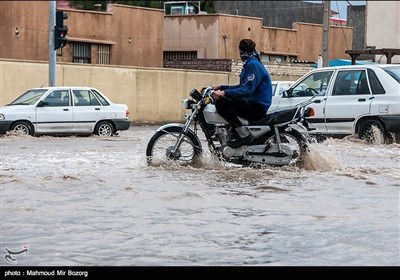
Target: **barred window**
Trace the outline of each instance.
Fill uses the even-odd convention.
[[[197,51],[164,51],[164,59],[197,59]]]
[[[81,43],[77,42],[73,44],[73,62],[76,63],[91,63],[91,45],[88,43]]]
[[[56,55],[58,56],[62,56],[62,48],[58,48],[56,51]]]
[[[100,64],[110,64],[110,45],[98,45],[97,56],[97,63]]]

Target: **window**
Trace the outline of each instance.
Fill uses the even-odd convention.
[[[56,107],[70,106],[69,105],[69,95],[68,90],[55,90],[49,94],[43,101],[44,102],[43,106]]]
[[[269,62],[270,60],[270,55],[261,53],[260,57],[261,55],[261,61],[264,62]]]
[[[11,101],[10,105],[32,105],[38,101],[43,95],[46,91],[46,89],[33,89],[35,90],[30,90],[26,92],[22,95],[12,102]]]
[[[97,63],[100,64],[110,64],[110,45],[98,45],[97,56]]]
[[[395,65],[392,67],[386,67],[382,69],[389,74],[391,76],[399,83],[400,83],[400,67]]]
[[[289,94],[293,97],[297,97],[312,96],[314,95],[319,96],[325,96],[327,91],[328,86],[333,73],[333,71],[325,71],[323,72],[316,72],[307,77],[302,81],[297,86],[293,88]]]
[[[370,92],[367,78],[366,73],[367,72],[363,71],[360,76],[359,80],[358,81],[356,93],[358,95],[366,94],[370,94]]]
[[[184,7],[182,6],[172,6],[170,10],[170,14],[173,15],[180,14],[178,15],[184,14]]]
[[[332,95],[355,95],[370,94],[367,78],[365,70],[347,70],[345,71],[340,71],[338,72],[334,86]]]
[[[385,94],[385,91],[378,78],[375,73],[372,69],[368,69],[368,74],[370,82],[372,93],[373,94]]]
[[[103,106],[108,106],[110,105],[108,101],[98,92],[96,90],[92,90],[93,93],[98,99]]]
[[[91,45],[88,43],[78,43],[78,42],[73,44],[73,62],[76,63],[91,63]]]
[[[164,54],[164,59],[197,59],[197,51],[165,51]]]
[[[96,97],[90,90],[73,90],[73,97],[75,106],[99,106],[100,104],[99,100]]]

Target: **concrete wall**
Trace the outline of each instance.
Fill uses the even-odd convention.
[[[400,48],[400,1],[367,1],[366,24],[366,44],[369,46],[374,46],[378,49],[385,48]],[[375,57],[375,62],[386,63],[386,57],[380,55]],[[392,57],[392,63],[400,63],[400,55]]]
[[[304,22],[322,24],[323,5],[320,3],[310,3],[302,1],[216,1],[216,8],[218,13],[230,14],[234,15],[236,11],[242,16],[249,16],[261,18],[264,26],[272,27],[291,28],[294,22]]]
[[[261,37],[260,43],[258,48],[265,53],[270,54],[285,54],[294,56],[301,55],[298,51],[299,51],[298,45],[297,40],[298,42],[298,30],[294,29],[289,29],[269,27],[264,26],[262,29],[260,39]]]
[[[218,40],[215,39],[218,37],[218,16],[208,15],[193,15],[189,16],[164,16],[164,22],[163,41],[164,51],[197,51],[198,55],[198,58],[218,58]]]
[[[93,86],[104,92],[114,103],[124,103],[128,105],[131,121],[138,122],[164,123],[172,121],[181,123],[186,112],[181,106],[181,100],[188,97],[190,90],[194,88],[200,89],[204,86],[222,84],[237,83],[237,76],[226,72],[213,72],[151,68],[142,68],[99,66],[66,63],[58,63],[56,69],[56,85],[63,86]],[[48,64],[44,62],[25,62],[9,60],[0,60],[0,105],[2,106],[10,102],[30,88],[36,87],[47,86],[48,74]]]
[[[298,31],[297,40],[298,53],[300,54],[298,60],[312,61],[316,61],[319,53],[322,48],[322,36],[323,30],[322,25],[317,24],[299,23],[295,23],[293,27],[295,29]],[[341,58],[345,59],[349,59],[348,55],[345,52],[345,50],[351,49],[352,35],[353,27],[346,27],[332,26],[331,24],[329,34],[329,60]]]
[[[212,15],[170,16],[166,16],[164,22],[164,51],[198,51],[198,58],[214,59],[239,59],[238,45],[241,39],[248,38],[254,40],[259,51],[268,54],[286,55],[297,56],[298,60],[309,61],[315,62],[322,47],[322,38],[323,26],[319,24],[311,24],[298,22],[293,25],[293,29],[264,27],[260,18],[254,18],[239,16],[216,14]],[[351,49],[352,35],[353,27],[347,27],[331,26],[330,31],[329,59],[336,59],[340,58],[349,59],[344,50]]]
[[[91,64],[97,64],[97,44],[111,45],[110,65],[117,65],[135,66],[144,67],[163,67],[163,25],[164,15],[163,10],[111,4],[106,12],[89,11],[70,9],[64,9],[68,15],[68,19],[63,20],[68,27],[68,34],[69,42],[62,50],[62,56],[57,56],[57,62],[73,62],[73,42],[91,43]],[[44,61],[48,61],[49,29],[49,6],[48,1],[0,1],[0,58]],[[16,32],[18,27],[18,35]]]
[[[348,6],[347,9],[348,26],[352,26],[354,29],[353,38],[352,49],[355,50],[361,50],[365,48],[365,5],[361,6]]]
[[[49,29],[48,24],[49,20],[48,13],[48,1],[0,1],[0,58],[22,59],[39,60],[48,60],[48,55]]]

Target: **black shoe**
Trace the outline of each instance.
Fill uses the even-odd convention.
[[[241,147],[241,146],[250,144],[254,139],[252,135],[250,133],[247,137],[243,138],[238,137],[238,138],[233,139],[227,142],[227,145],[232,148],[236,148]]]

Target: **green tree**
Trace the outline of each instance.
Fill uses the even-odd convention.
[[[217,11],[215,5],[215,1],[213,0],[204,0],[206,1],[202,1],[201,5],[201,9],[204,11],[208,13],[217,13]]]

